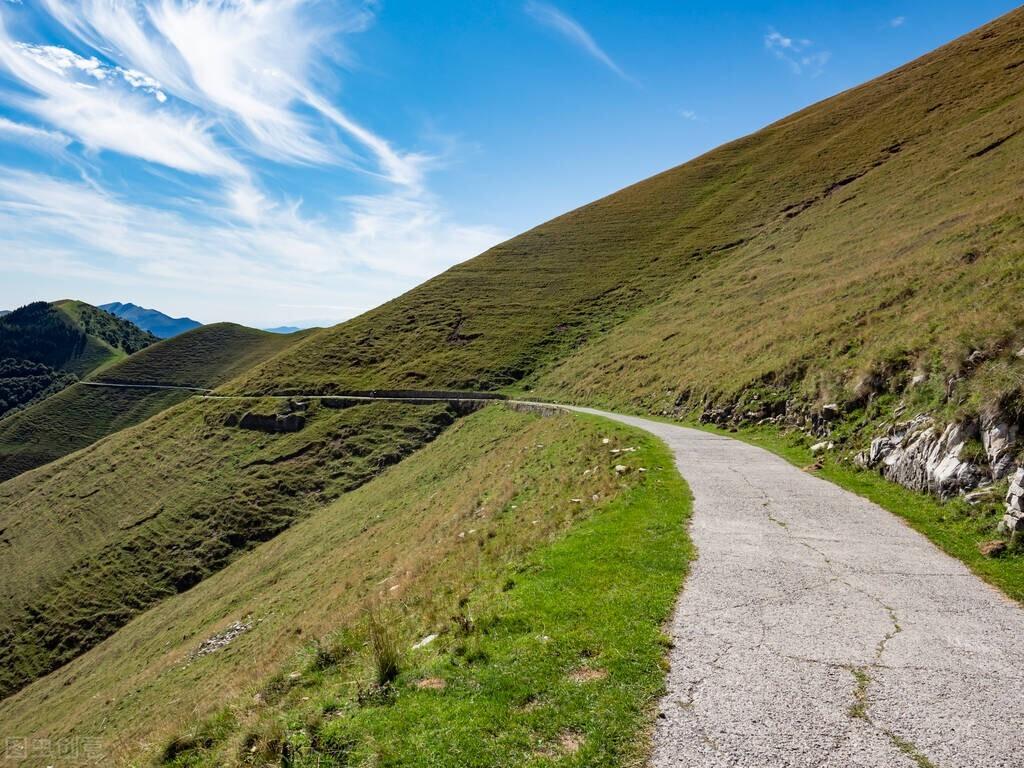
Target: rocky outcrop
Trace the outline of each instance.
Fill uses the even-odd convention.
[[[1018,434],[1018,425],[997,414],[990,414],[983,417],[981,427],[981,440],[989,460],[989,472],[992,480],[997,481],[1007,476],[1014,469],[1014,459]]]
[[[1005,501],[1006,505],[1005,515],[1000,523],[1000,532],[1004,533],[1013,534],[1024,530],[1024,468],[1018,468],[1011,479]]]
[[[297,432],[305,426],[305,418],[301,413],[278,414],[263,414],[247,412],[238,420],[238,427],[271,433],[278,433]]]
[[[856,461],[862,466],[878,468],[887,479],[914,490],[931,493],[946,498],[977,487],[989,475],[986,470],[960,456],[968,441],[978,436],[978,425],[973,422],[953,422],[943,429],[938,428],[931,417],[922,415],[892,427],[887,435],[874,439],[867,451],[858,455]]]

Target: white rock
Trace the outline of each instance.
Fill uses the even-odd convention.
[[[413,650],[417,650],[427,646],[436,640],[438,636],[437,634],[429,634],[414,644],[412,647]]]
[[[1008,474],[1013,466],[1013,455],[1018,436],[1017,425],[1009,423],[996,417],[987,417],[982,421],[981,432],[981,439],[989,460],[990,473],[992,480],[1000,480]]]
[[[630,470],[627,466],[619,464],[620,465],[616,465],[615,470],[616,473],[621,474],[627,473]]]
[[[882,472],[888,479],[915,490],[932,492],[944,497],[976,487],[982,478],[981,472],[973,465],[960,459],[960,453],[973,432],[969,424],[950,423],[942,433],[930,424],[930,420],[917,417],[908,424],[897,425],[892,436],[873,440],[871,453],[882,457]],[[885,444],[879,440],[889,440]]]

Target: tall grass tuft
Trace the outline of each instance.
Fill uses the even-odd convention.
[[[372,604],[367,611],[369,639],[377,676],[377,683],[382,687],[387,686],[396,679],[400,672],[401,666],[401,654],[396,635],[389,616],[376,604]]]

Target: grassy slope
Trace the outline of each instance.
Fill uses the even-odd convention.
[[[156,337],[124,321],[83,302],[72,300],[62,300],[53,303],[53,307],[67,318],[71,324],[84,330],[87,335],[85,346],[77,356],[63,367],[81,378],[93,374],[131,354],[145,345],[156,341]]]
[[[0,482],[4,481],[81,449],[112,433],[141,422],[188,397],[186,392],[100,388],[75,384],[55,395],[0,421]]]
[[[151,346],[94,378],[107,382],[171,385],[212,388],[285,351],[310,333],[304,332],[286,335],[270,333],[230,323],[220,323],[197,328]]]
[[[584,347],[541,381],[546,394],[595,400],[642,403],[654,411],[711,398],[734,400],[743,389],[765,383],[781,385],[814,401],[850,400],[864,376],[877,372],[899,388],[915,370],[929,371],[938,382],[963,371],[965,358],[976,349],[996,355],[971,381],[980,399],[996,400],[1019,382],[1024,366],[1013,354],[1024,342],[1024,324],[1016,307],[1024,282],[1024,202],[1019,183],[1024,167],[1024,71],[1024,10],[1007,18],[895,72],[788,119],[743,142],[744,171],[736,192],[762,198],[757,235],[725,256],[706,259],[691,279],[680,282],[667,300],[646,309],[595,344]],[[792,189],[790,166],[812,173],[813,185]],[[785,208],[805,200],[810,206],[791,219]],[[864,174],[828,194],[829,183]],[[739,239],[739,230],[722,238]]]
[[[247,733],[271,736],[285,723],[289,741],[303,740],[306,718],[334,701],[329,738],[336,740],[346,722],[365,724],[365,733],[383,734],[387,750],[443,754],[448,742],[427,743],[420,737],[433,718],[466,715],[465,728],[447,736],[462,749],[484,748],[479,764],[510,765],[479,740],[494,727],[506,728],[515,744],[558,748],[558,735],[569,730],[584,737],[584,756],[634,754],[661,680],[659,623],[667,616],[690,552],[680,531],[688,510],[688,496],[662,446],[620,425],[566,416],[542,419],[494,405],[456,424],[435,442],[365,486],[327,506],[184,594],[166,600],[69,665],[0,703],[0,719],[11,732],[59,737],[72,732],[102,737],[113,762],[143,752],[156,757],[165,738],[175,733],[184,735],[227,705],[231,721],[208,760],[218,765],[234,763]],[[363,636],[367,601],[379,601],[404,650],[395,708],[354,706],[352,679],[371,689],[374,674]],[[246,616],[254,625],[225,650],[188,661],[203,640]],[[652,471],[617,477],[609,447],[639,446],[632,460]],[[563,675],[585,662],[610,671],[608,679],[568,685]],[[451,686],[443,693],[416,688],[422,675],[447,676]],[[428,650],[410,652],[410,644],[430,631],[441,636]],[[475,630],[459,635],[452,615],[472,616]],[[516,680],[509,699],[499,695],[508,676]]]
[[[117,389],[74,385],[59,394],[0,421],[0,482],[83,448],[108,435],[142,421],[187,397],[187,393],[133,389]],[[232,324],[223,323],[203,327],[151,346],[96,373],[91,378],[110,382],[164,384],[212,388],[238,375],[241,371],[279,354],[301,338],[302,334],[286,336],[268,333]]]
[[[1020,179],[1024,120],[1024,66],[1019,66],[1024,38],[1024,9],[899,70],[803,111],[759,132],[525,233],[357,319],[323,331],[230,385],[232,391],[277,392],[416,385],[485,388],[537,386],[545,394],[594,402],[642,402],[654,411],[678,401],[695,405],[704,395],[725,398],[765,381],[801,391],[809,398],[842,396],[862,373],[923,363],[942,373],[957,370],[971,348],[1001,348],[1022,336],[1015,302],[1024,284]],[[1007,355],[1004,382],[1020,375],[1023,363]],[[984,386],[995,392],[1001,386],[986,378]]]
[[[154,602],[189,588],[227,563],[240,551],[275,535],[314,508],[359,485],[429,441],[453,420],[445,406],[374,405],[338,411],[313,406],[304,429],[297,433],[272,435],[223,425],[228,414],[252,409],[273,413],[279,403],[192,400],[77,453],[0,485],[0,526],[5,544],[0,550],[0,639],[0,691],[9,692],[97,643]]]
[[[936,381],[961,370],[966,351],[979,347],[994,356],[960,387],[966,404],[1010,395],[1023,365],[1009,354],[1021,331],[1015,306],[1022,284],[1020,179],[1024,77],[1024,9],[900,70],[520,236],[347,324],[311,334],[289,350],[227,384],[227,391],[257,393],[394,387],[535,388],[548,395],[655,411],[693,408],[706,396],[729,399],[751,386],[776,388],[811,399],[848,397],[863,374],[882,373],[897,387],[916,365],[929,369]],[[74,664],[37,684],[54,691]],[[194,663],[182,671],[197,690],[205,683]],[[89,492],[79,479],[62,489],[63,494]],[[81,694],[63,706],[89,708],[89,695]],[[182,431],[161,446],[177,453]],[[276,589],[265,582],[260,599],[272,599]],[[121,632],[93,653],[125,641]],[[30,706],[38,729],[48,716]],[[427,549],[410,539],[410,555]],[[125,725],[145,734],[145,724]],[[344,595],[344,581],[331,583]]]

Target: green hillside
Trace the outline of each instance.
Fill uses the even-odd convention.
[[[338,740],[342,712],[367,719],[364,745],[392,766],[396,754],[414,754],[436,766],[460,750],[476,753],[482,764],[519,765],[536,758],[537,745],[549,741],[557,750],[559,734],[568,729],[587,737],[586,754],[609,760],[637,754],[651,713],[647,703],[661,685],[661,622],[671,609],[689,552],[680,531],[687,511],[687,494],[668,457],[652,439],[621,426],[575,417],[539,418],[494,405],[462,421],[425,449],[246,555],[188,592],[169,598],[72,663],[0,703],[0,718],[13,732],[57,738],[74,732],[100,738],[107,763],[148,764],[149,758],[187,765],[253,764],[249,744],[260,742],[259,764],[279,764],[286,743],[303,750],[309,765],[332,765],[328,740]],[[365,645],[367,606],[378,604],[402,649],[396,706],[385,697],[358,703],[354,681],[373,693],[374,659]],[[631,462],[652,471],[618,476],[609,445],[639,447]],[[565,679],[583,662],[612,671],[608,678],[581,685]],[[423,739],[422,707],[449,721],[435,739]],[[197,655],[206,640],[222,636],[232,626],[248,627],[221,650]],[[419,681],[440,677],[450,681],[444,699]],[[561,599],[568,564],[574,573],[573,601]],[[411,652],[410,645],[431,632],[440,635],[428,648]],[[471,709],[478,715],[460,730],[453,726]],[[505,733],[503,741],[480,740],[495,728]],[[386,741],[368,735],[374,719]],[[203,732],[218,735],[207,744]]]
[[[230,323],[219,323],[199,327],[156,344],[104,371],[96,378],[105,382],[170,385],[206,388],[213,388],[243,373],[255,365],[272,358],[308,336],[309,332],[281,335]]]
[[[657,631],[685,568],[685,492],[661,448],[623,428],[566,418],[539,419],[495,406],[461,420],[445,405],[289,403],[287,397],[377,389],[470,389],[520,393],[689,419],[716,411],[727,426],[814,413],[835,402],[834,438],[860,446],[900,408],[954,419],[996,409],[1018,424],[1024,412],[1024,319],[1015,307],[1024,285],[1024,8],[921,59],[682,165],[529,231],[352,321],[290,337],[260,336],[236,326],[209,326],[146,349],[96,377],[111,382],[217,387],[219,398],[95,391],[82,384],[0,423],[0,455],[41,463],[87,432],[78,451],[0,484],[0,693],[0,718],[16,733],[101,735],[116,764],[227,765],[444,765],[445,751],[488,765],[532,764],[565,756],[566,736],[593,765],[629,765],[660,678]],[[615,473],[609,449],[630,442],[649,472]],[[270,434],[239,423],[278,424],[283,412],[306,419],[301,431]],[[592,659],[609,675],[590,689],[566,681]],[[397,669],[381,669],[380,657],[394,644],[404,649]],[[436,644],[419,656],[410,651],[415,639],[437,633]],[[493,734],[504,755],[494,754],[481,734]]]
[[[157,341],[156,337],[123,320],[82,302],[64,300],[54,303],[34,302],[0,317],[0,417],[45,399],[82,378]]]
[[[0,421],[0,482],[83,448],[108,435],[142,421],[187,398],[190,393],[179,391],[100,387],[75,383],[55,397],[35,404]],[[214,388],[252,366],[274,356],[302,338],[302,334],[281,336],[233,324],[222,323],[207,326],[152,345],[96,373],[92,378],[109,382]]]
[[[195,400],[178,406],[62,460],[0,485],[0,526],[5,544],[0,550],[0,667],[0,695],[6,694],[93,646],[156,601],[190,588],[232,560],[239,552],[274,536],[311,511],[366,481],[435,437],[453,420],[446,406],[383,404],[340,410],[311,405],[301,431],[273,434],[236,426],[230,417],[247,412],[276,413],[279,402]]]
[[[1024,10],[1019,10],[926,57],[678,167],[529,231],[351,322],[323,331],[230,385],[230,391],[261,393],[394,386],[533,389],[546,395],[590,402],[633,403],[653,411],[683,413],[742,399],[744,392],[777,390],[772,397],[854,402],[873,386],[900,387],[918,366],[940,383],[959,375],[964,399],[1003,399],[1024,365],[1011,355],[1024,343],[1019,313],[1013,309],[1024,285],[1020,187],[1024,140]],[[964,361],[976,349],[991,362],[968,378]]]

